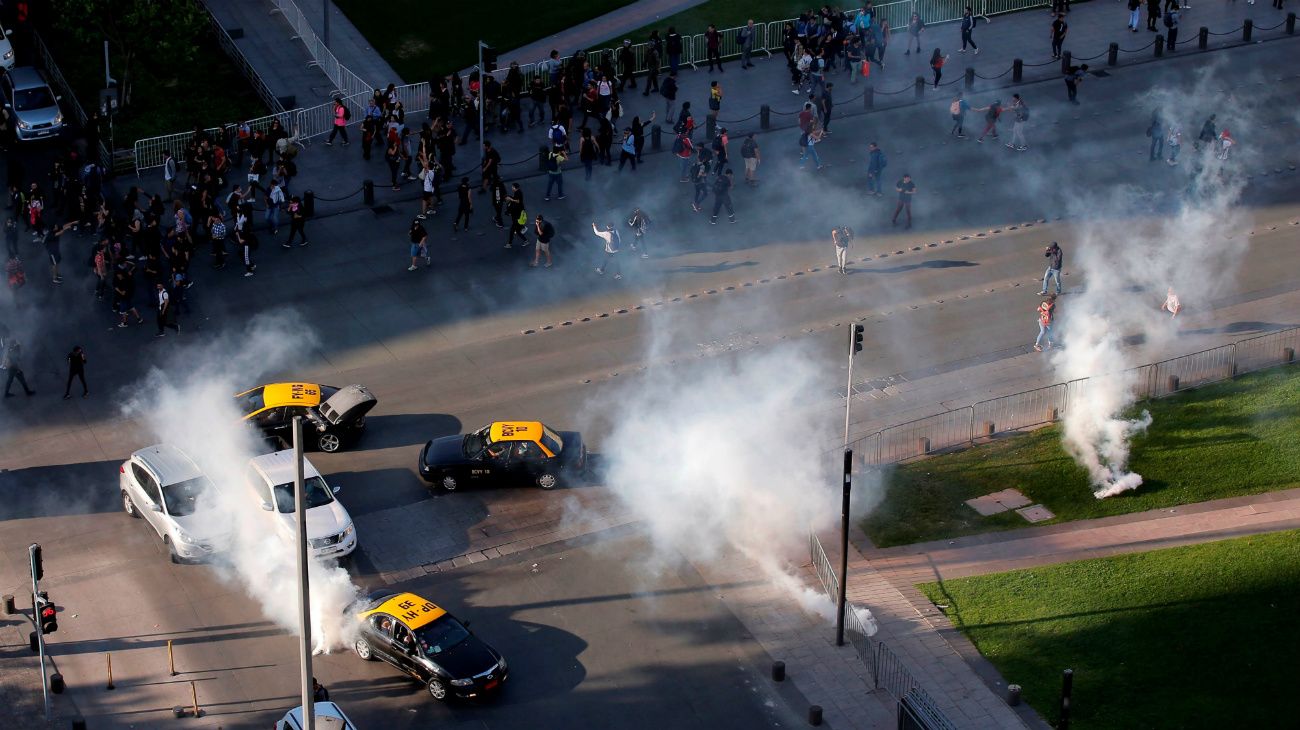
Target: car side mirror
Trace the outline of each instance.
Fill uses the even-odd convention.
[[[331,490],[333,494],[337,494],[340,492],[341,488],[340,486],[332,486]]]
[[[5,36],[12,36],[13,32],[11,29],[6,29],[5,32]]]
[[[265,501],[261,503],[261,508],[266,511],[273,511],[274,507],[270,502]]]
[[[56,95],[55,98],[56,102],[61,101],[62,99],[62,95]]]

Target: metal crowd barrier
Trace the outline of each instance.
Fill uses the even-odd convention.
[[[215,32],[218,42],[226,52],[228,57],[233,60],[258,95],[270,110],[277,113],[286,111],[278,98],[273,94],[260,76],[247,60],[242,52],[226,30],[212,13],[205,2],[198,4],[208,19]]]
[[[314,60],[314,65],[318,66],[336,86],[334,95],[351,96],[365,91],[372,92],[373,87],[341,63],[317,35],[304,14],[292,0],[269,0],[294,31],[294,38],[303,42],[309,54]]]

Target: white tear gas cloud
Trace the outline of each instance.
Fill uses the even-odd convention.
[[[309,328],[296,313],[254,316],[241,331],[181,349],[167,365],[149,371],[135,391],[139,394],[123,407],[128,415],[143,420],[156,442],[174,445],[190,455],[216,487],[199,509],[220,527],[218,532],[229,536],[229,547],[213,561],[222,579],[240,586],[259,604],[266,617],[295,634],[298,628],[296,554],[293,544],[268,527],[267,514],[243,478],[249,458],[265,451],[251,430],[240,424],[234,394],[265,382],[262,376],[302,362],[317,346]],[[360,595],[347,572],[337,565],[311,558],[309,571],[313,639],[317,653],[350,644],[351,621],[347,620],[348,610]],[[274,514],[275,519],[293,516]]]
[[[1140,202],[1147,192],[1138,184],[1117,185],[1104,193],[1081,194],[1070,213],[1081,221],[1077,240],[1064,243],[1068,267],[1087,275],[1086,288],[1058,300],[1058,336],[1066,346],[1050,357],[1057,376],[1067,381],[1091,378],[1067,407],[1062,427],[1066,449],[1088,472],[1096,498],[1106,498],[1141,486],[1142,477],[1128,469],[1131,438],[1152,423],[1149,413],[1125,417],[1136,399],[1138,349],[1124,346],[1125,335],[1141,335],[1148,352],[1157,352],[1177,338],[1177,321],[1159,309],[1169,287],[1180,295],[1184,306],[1194,311],[1232,283],[1239,263],[1248,246],[1249,213],[1238,206],[1244,184],[1235,162],[1219,159],[1213,144],[1197,152],[1192,145],[1207,115],[1224,103],[1216,90],[1217,68],[1203,70],[1191,88],[1158,87],[1137,105],[1161,112],[1167,131],[1172,123],[1182,128],[1182,152],[1177,165],[1167,166],[1168,148],[1160,165],[1160,184],[1171,201],[1156,210]],[[1234,138],[1249,137],[1255,128],[1250,107],[1234,102],[1216,120],[1219,130],[1230,124]],[[1198,110],[1201,116],[1193,119],[1188,110]]]

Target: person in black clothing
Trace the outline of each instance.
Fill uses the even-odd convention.
[[[1147,30],[1158,33],[1157,22],[1162,17],[1161,8],[1161,4],[1160,0],[1147,0]]]
[[[529,267],[537,267],[541,257],[545,255],[546,261],[545,268],[551,268],[553,263],[550,248],[550,243],[556,233],[550,221],[545,221],[542,214],[538,214],[535,219],[534,226],[536,237],[534,258]]]
[[[725,206],[731,223],[736,223],[730,192],[733,186],[733,171],[728,167],[723,174],[718,176],[714,183],[714,191],[715,201],[710,223],[716,225],[718,215],[721,209]]]
[[[892,225],[896,226],[900,212],[906,211],[906,228],[910,229],[912,225],[911,202],[916,190],[916,186],[909,174],[904,173],[903,177],[896,185],[896,190],[899,195],[899,199],[891,221]]]
[[[508,249],[513,248],[513,242],[516,234],[525,246],[529,243],[524,232],[526,221],[519,220],[525,213],[525,206],[524,195],[519,183],[513,183],[509,194],[506,199],[506,212],[508,231],[508,238],[504,248]]]
[[[635,57],[632,47],[631,40],[625,39],[618,53],[620,75],[618,87],[618,91],[622,92],[626,85],[634,89],[636,88],[635,76]]]
[[[964,53],[968,45],[978,54],[979,50],[972,37],[973,29],[975,27],[976,19],[970,6],[965,6],[961,20],[961,34],[962,46],[959,52]]]
[[[1051,47],[1053,59],[1060,59],[1062,54],[1062,49],[1064,40],[1068,31],[1068,25],[1065,20],[1065,15],[1062,13],[1057,15],[1051,24]]]
[[[14,396],[10,391],[13,382],[17,380],[27,396],[35,395],[35,391],[29,387],[21,366],[21,356],[22,352],[20,343],[15,337],[10,337],[0,342],[3,349],[3,358],[0,362],[0,369],[6,370],[5,398]]]
[[[683,49],[683,41],[681,36],[676,31],[675,27],[669,27],[667,33],[665,41],[666,51],[668,56],[671,73],[675,74],[678,70]]]
[[[463,177],[460,184],[457,189],[457,193],[458,207],[456,216],[453,222],[453,232],[458,231],[460,222],[463,218],[464,222],[464,228],[468,233],[473,204],[470,183],[468,177]]]
[[[329,701],[329,691],[322,685],[318,681],[314,676],[313,679],[313,702],[324,702]]]

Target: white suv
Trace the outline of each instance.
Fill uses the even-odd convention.
[[[220,521],[213,519],[211,514],[212,484],[188,455],[174,446],[162,444],[138,450],[119,467],[119,486],[124,512],[135,518],[145,518],[168,548],[172,562],[176,563],[204,559],[223,548],[229,536],[221,534]]]
[[[304,481],[307,510],[306,519],[308,543],[314,556],[321,558],[344,558],[355,550],[357,543],[355,528],[348,512],[334,496],[340,488],[331,488],[312,464],[304,458]],[[295,470],[293,450],[284,450],[252,458],[246,470],[245,480],[273,524],[274,532],[291,544],[296,535],[295,500],[294,484]]]

